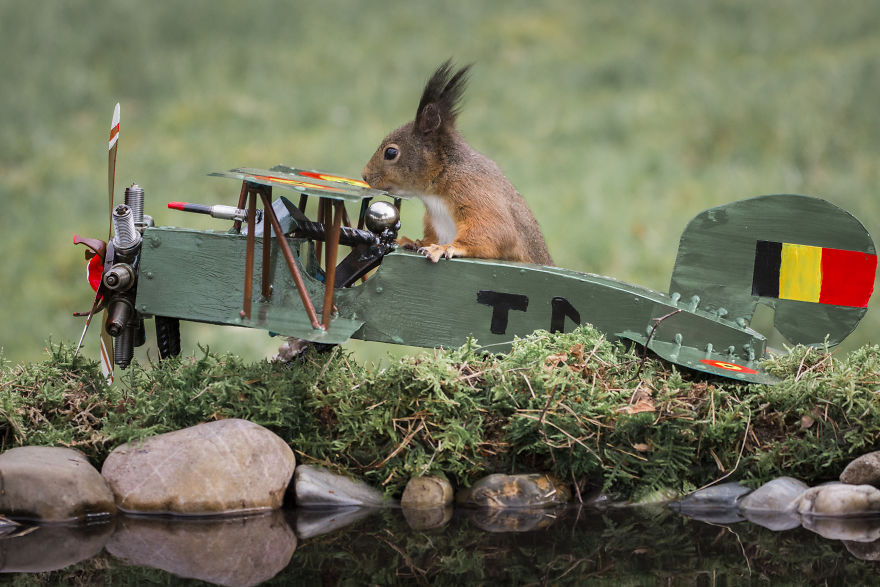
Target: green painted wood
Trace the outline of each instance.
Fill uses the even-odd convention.
[[[470,334],[489,350],[506,351],[515,336],[524,336],[538,330],[552,330],[554,325],[568,331],[578,324],[590,323],[611,336],[645,343],[655,319],[680,309],[679,313],[664,320],[655,330],[653,340],[687,346],[702,352],[711,346],[730,360],[745,360],[763,357],[766,339],[758,333],[699,310],[691,310],[685,303],[677,303],[664,294],[601,276],[541,266],[472,259],[455,259],[432,264],[422,256],[404,252],[395,252],[385,258],[378,272],[364,285],[346,292],[345,307],[354,311],[353,317],[366,322],[355,336],[362,339],[418,346],[460,346]]]
[[[670,286],[670,294],[680,294],[683,299],[698,295],[701,307],[710,311],[722,310],[731,319],[741,318],[746,324],[752,320],[757,303],[763,303],[775,309],[775,328],[792,343],[823,344],[827,335],[830,346],[838,344],[851,333],[865,313],[865,309],[753,296],[752,285],[756,242],[760,240],[791,243],[858,251],[875,254],[874,244],[864,226],[849,213],[824,200],[800,195],[773,195],[742,200],[707,210],[696,216],[687,226],[682,235]]]
[[[340,315],[332,321],[328,332],[312,328],[278,246],[273,244],[270,260],[273,291],[269,300],[263,300],[260,295],[262,263],[262,238],[256,239],[252,313],[249,319],[241,316],[244,292],[245,245],[246,237],[233,234],[172,228],[148,228],[144,234],[136,304],[137,310],[143,314],[165,316],[194,321],[262,329],[276,333],[331,344],[344,343],[363,323]],[[308,293],[320,316],[323,301],[323,285],[318,279],[311,245],[302,239],[287,239],[295,255],[303,253],[310,262],[300,266]]]
[[[665,342],[652,340],[648,344],[648,348],[662,358],[675,364],[713,375],[726,377],[746,382],[771,384],[779,382],[779,378],[765,371],[760,362],[761,356],[752,360],[742,356],[734,356],[726,352],[718,352]]]
[[[260,297],[261,254],[262,239],[257,238],[251,319],[240,317],[244,292],[245,236],[171,228],[152,228],[145,230],[136,307],[143,314],[262,329],[307,340],[335,344],[353,337],[367,340],[426,347],[457,347],[473,335],[486,350],[505,352],[515,337],[528,335],[537,330],[568,330],[587,322],[614,337],[646,344],[668,359],[706,357],[751,364],[765,353],[765,339],[759,334],[663,294],[606,277],[543,266],[477,259],[452,259],[433,264],[420,255],[402,251],[389,254],[367,283],[336,291],[337,314],[328,333],[311,328],[278,247],[273,243],[269,261],[273,293],[268,301]],[[323,286],[310,242],[288,238],[316,309],[321,312]],[[657,326],[649,344],[648,335],[659,318],[676,311]]]

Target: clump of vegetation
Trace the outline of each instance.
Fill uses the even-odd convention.
[[[880,346],[866,346],[841,359],[821,350],[797,346],[787,355],[769,360],[768,368],[783,379],[778,385],[746,385],[678,369],[612,342],[589,326],[564,334],[537,333],[515,341],[508,355],[486,355],[474,341],[455,350],[438,350],[400,359],[385,369],[361,366],[338,346],[328,353],[310,352],[297,363],[250,362],[205,350],[198,356],[129,368],[112,389],[104,386],[97,363],[74,355],[69,347],[55,345],[44,362],[3,368],[0,383],[0,438],[3,448],[27,444],[73,446],[83,451],[97,464],[118,444],[216,419],[245,418],[272,429],[292,444],[300,461],[316,463],[359,476],[397,495],[410,477],[423,474],[442,474],[461,486],[491,472],[546,471],[572,483],[578,495],[595,487],[624,497],[637,497],[662,488],[687,491],[728,476],[754,485],[786,473],[811,483],[835,478],[850,458],[878,448],[880,433]]]

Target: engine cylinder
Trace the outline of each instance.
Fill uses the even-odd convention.
[[[142,238],[140,234],[136,229],[132,210],[129,206],[123,204],[116,207],[113,212],[113,222],[115,233],[114,240],[114,244],[116,248],[122,251],[128,251],[138,246],[141,242]]]
[[[135,225],[139,225],[144,223],[144,189],[134,182],[131,186],[125,189],[125,204],[131,208]]]

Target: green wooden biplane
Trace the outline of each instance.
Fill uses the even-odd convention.
[[[134,187],[126,190],[127,205],[112,207],[114,143],[111,139],[110,199],[116,234],[109,242],[74,238],[89,246],[96,297],[88,318],[106,308],[102,359],[110,373],[114,362],[124,368],[131,359],[132,347],[143,342],[143,319],[154,317],[161,357],[180,353],[178,320],[256,328],[321,344],[341,344],[351,338],[424,347],[458,347],[472,335],[487,351],[504,352],[514,338],[542,329],[557,332],[588,322],[612,338],[637,343],[676,365],[748,382],[775,381],[760,365],[767,352],[767,338],[749,327],[759,302],[774,308],[775,328],[792,343],[838,345],[863,318],[872,292],[878,257],[869,234],[856,218],[825,200],[797,195],[772,195],[737,201],[702,212],[689,223],[682,236],[668,295],[607,277],[552,267],[482,259],[456,258],[432,265],[422,256],[395,247],[402,198],[375,190],[358,180],[281,165],[267,170],[246,168],[211,174],[240,182],[237,206],[205,206],[172,202],[168,207],[209,214],[233,222],[227,231],[209,231],[153,226]],[[349,221],[345,203],[360,209],[355,222]],[[309,205],[317,203],[313,221]],[[115,338],[111,353],[107,334]]]

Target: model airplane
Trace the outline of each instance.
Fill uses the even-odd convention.
[[[774,382],[760,363],[767,353],[766,338],[748,326],[759,302],[774,308],[775,328],[792,343],[837,345],[858,325],[871,298],[878,257],[869,233],[856,218],[825,200],[797,195],[771,195],[738,201],[701,212],[689,223],[682,235],[668,295],[603,276],[552,267],[481,259],[457,258],[435,264],[395,246],[401,198],[370,188],[359,180],[279,165],[267,170],[246,168],[211,174],[241,182],[237,205],[206,206],[171,201],[170,208],[207,214],[233,223],[226,231],[207,231],[155,226],[143,212],[143,189],[126,188],[126,205],[113,207],[112,192],[118,119],[117,109],[111,133],[110,208],[116,233],[109,242],[75,237],[74,242],[89,246],[90,280],[97,291],[89,317],[106,309],[102,335],[114,337],[115,357],[101,353],[107,368],[129,365],[134,347],[143,343],[143,319],[154,317],[161,358],[180,353],[178,320],[256,328],[317,343],[340,344],[351,338],[423,347],[458,347],[472,336],[489,351],[502,352],[514,338],[542,329],[557,333],[588,322],[613,339],[633,342],[682,367],[748,382]],[[356,223],[348,221],[345,203],[359,207]],[[307,216],[309,203],[318,200],[316,220]],[[340,245],[349,250],[340,260]],[[296,204],[282,194],[298,196]]]

